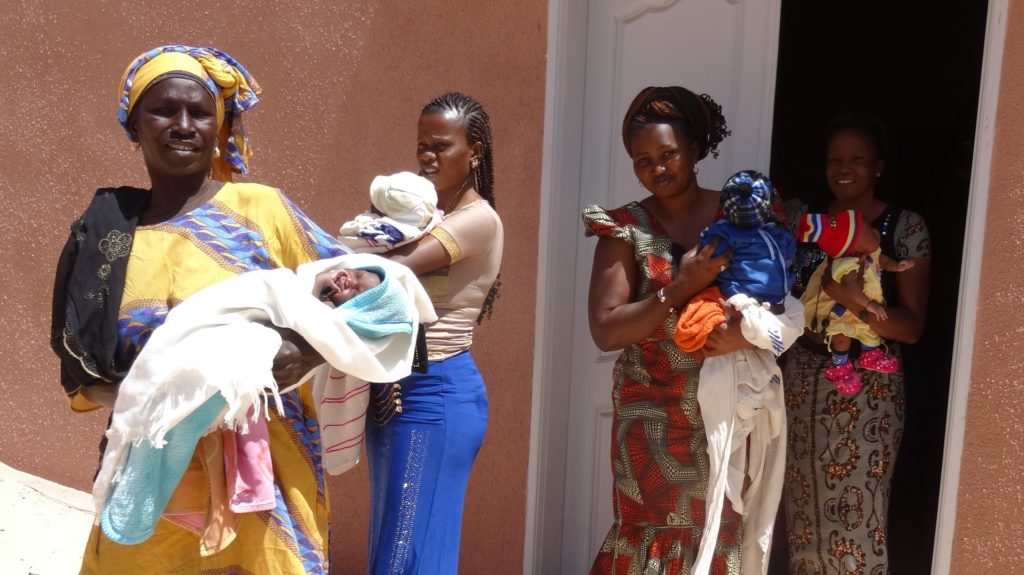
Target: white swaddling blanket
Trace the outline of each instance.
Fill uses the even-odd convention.
[[[245,273],[200,290],[170,311],[164,323],[153,333],[120,386],[108,434],[108,444],[92,491],[98,520],[110,490],[124,464],[131,445],[145,440],[161,448],[166,433],[214,395],[220,393],[228,404],[215,427],[247,428],[247,413],[251,407],[255,418],[260,415],[261,397],[278,395],[277,385],[271,373],[273,360],[283,341],[275,330],[258,322],[265,321],[296,331],[335,369],[367,381],[395,381],[410,374],[415,348],[415,326],[411,334],[394,334],[375,340],[364,340],[347,324],[345,308],[329,309],[311,293],[316,273],[329,269],[379,266],[402,288],[412,323],[437,321],[430,299],[413,273],[404,266],[370,254],[354,254],[306,263],[293,272],[286,268]],[[340,393],[330,389],[329,369],[322,367],[324,393]],[[348,383],[350,378],[338,378],[338,384]]]
[[[785,314],[775,316],[747,295],[737,294],[726,302],[742,314],[741,328],[744,337],[757,347],[706,359],[701,368],[697,395],[707,437],[710,468],[706,506],[706,524],[692,571],[693,575],[706,575],[710,569],[725,500],[729,499],[735,511],[743,515],[743,535],[741,561],[743,575],[766,575],[775,518],[783,485],[785,462],[786,420],[781,371],[775,361],[804,331],[803,305],[790,295],[785,296]],[[751,481],[745,494],[742,489],[748,473]]]

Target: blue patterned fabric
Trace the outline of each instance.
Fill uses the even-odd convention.
[[[285,415],[283,420],[291,425],[294,434],[293,439],[302,446],[304,454],[307,458],[317,479],[317,498],[326,506],[325,476],[321,461],[321,444],[319,427],[314,415],[304,410],[297,390],[281,395]],[[276,508],[268,513],[269,520],[280,530],[286,540],[294,541],[306,575],[328,575],[323,567],[327,563],[321,549],[311,540],[305,528],[290,511],[279,485],[275,482],[274,488],[276,501]]]
[[[319,423],[314,412],[310,412],[304,409],[297,391],[292,391],[281,395],[282,405],[285,414],[283,420],[289,422],[294,433],[294,439],[303,447],[303,454],[317,479],[317,499],[326,503],[326,494],[325,475],[322,460],[322,447]]]
[[[369,572],[374,575],[394,575],[414,573],[437,575],[457,574],[464,497],[470,471],[483,440],[487,423],[488,405],[485,386],[469,351],[443,361],[430,363],[427,374],[415,373],[399,382],[403,410],[382,426],[372,423],[367,424],[367,444],[371,484],[371,521],[369,539]],[[386,384],[373,384],[374,397],[381,391]]]
[[[344,246],[334,237],[326,233],[297,207],[291,200],[282,194],[282,198],[289,208],[296,223],[303,231],[313,251],[310,255],[310,260],[324,259],[354,253]]]
[[[224,212],[214,203],[198,208],[170,223],[194,235],[196,240],[214,251],[219,258],[229,266],[236,266],[241,271],[249,271],[257,269],[273,269],[273,265],[261,235],[255,230],[246,227]]]
[[[145,306],[123,310],[118,320],[121,344],[127,357],[132,357],[136,356],[148,340],[155,328],[163,323],[169,310],[168,305],[156,305],[154,306]]]

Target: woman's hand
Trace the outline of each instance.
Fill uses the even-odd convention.
[[[712,329],[703,348],[704,354],[709,357],[719,356],[743,349],[751,349],[756,347],[742,335],[740,323],[743,316],[727,306],[724,311],[727,320]]]
[[[923,332],[929,295],[930,260],[918,258],[913,260],[914,265],[895,276],[896,292],[897,297],[884,308],[886,317],[882,319],[870,314],[867,322],[873,331],[881,337],[904,343],[917,343]],[[832,281],[831,276],[826,270],[822,280],[823,288],[832,299],[854,313],[867,309],[870,301],[863,292],[863,268],[859,268],[857,272],[848,274],[839,282]]]
[[[677,309],[682,307],[695,295],[710,285],[720,273],[726,269],[730,263],[731,252],[727,251],[717,257],[713,255],[718,245],[719,238],[715,237],[702,250],[695,247],[682,256],[677,275],[665,288],[666,299]]]
[[[300,382],[302,377],[325,361],[298,333],[292,330],[272,326],[282,336],[282,344],[273,362],[273,375],[281,389],[285,388]]]
[[[864,263],[862,262],[858,267],[856,272],[847,273],[839,282],[834,281],[828,268],[822,276],[822,286],[826,293],[836,302],[855,313],[866,308],[870,301],[864,293]]]

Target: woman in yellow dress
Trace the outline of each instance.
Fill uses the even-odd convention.
[[[141,150],[152,184],[148,190],[127,187],[99,189],[89,208],[72,226],[71,235],[59,261],[54,293],[52,345],[61,360],[61,379],[73,411],[89,411],[113,405],[119,383],[154,329],[161,325],[169,310],[199,289],[250,270],[286,267],[345,253],[340,244],[303,214],[280,190],[255,183],[232,183],[232,173],[246,173],[250,152],[239,116],[258,102],[259,87],[243,66],[221,50],[173,45],[159,47],[142,54],[129,65],[122,79],[118,116],[131,141]],[[93,528],[84,555],[81,573],[297,573],[328,573],[328,502],[321,456],[319,429],[309,391],[304,386],[283,395],[284,417],[271,408],[268,424],[276,506],[269,510],[235,514],[223,506],[222,435],[203,436],[151,537],[131,546],[113,541],[97,526]],[[275,361],[275,377],[283,387],[298,380],[320,358],[293,332],[283,330],[284,344]]]

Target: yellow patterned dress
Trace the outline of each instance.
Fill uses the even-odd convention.
[[[257,184],[227,183],[211,200],[188,213],[164,223],[138,227],[132,240],[119,319],[120,344],[133,354],[143,347],[152,331],[162,323],[168,311],[197,290],[249,270],[292,267],[309,261],[346,253],[338,243],[310,220],[278,190]],[[236,538],[225,547],[203,557],[198,533],[162,518],[151,538],[135,546],[113,543],[94,526],[85,551],[81,572],[103,574],[328,574],[328,502],[321,456],[320,434],[308,385],[282,395],[285,414],[282,418],[271,408],[268,425],[277,507],[269,511],[237,514]],[[207,442],[201,442],[173,498],[172,503],[193,502],[201,512],[209,500],[209,481],[205,466],[214,451]],[[94,407],[83,396],[72,396],[72,407],[79,411]]]

